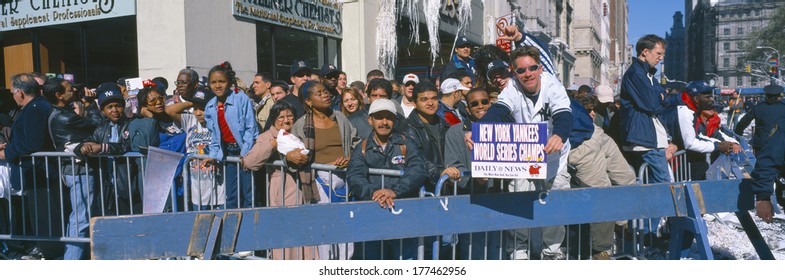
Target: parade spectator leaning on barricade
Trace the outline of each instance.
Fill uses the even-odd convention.
[[[355,141],[356,132],[347,118],[340,112],[332,110],[330,101],[331,95],[321,83],[313,81],[307,81],[301,88],[300,96],[306,109],[306,114],[297,120],[292,129],[292,134],[303,140],[307,154],[302,153],[303,149],[297,149],[286,154],[287,166],[293,169],[299,170],[299,178],[304,194],[306,203],[326,203],[344,201],[349,197],[345,180],[345,174],[335,173],[327,171],[311,169],[307,167],[313,163],[335,165],[338,169],[347,167]],[[321,259],[346,259],[351,258],[353,248],[352,244],[339,244],[335,245],[319,245],[319,255]]]
[[[484,89],[480,88],[473,88],[466,95],[466,100],[470,116],[461,123],[454,125],[448,129],[445,138],[445,144],[444,165],[457,168],[461,173],[471,171],[472,153],[466,146],[463,139],[465,133],[472,130],[472,123],[477,121],[483,117],[491,106],[489,93]],[[466,260],[478,260],[482,259],[495,260],[501,259],[500,250],[500,232],[465,233],[458,235],[459,258]],[[457,183],[457,194],[478,194],[501,191],[497,188],[488,188],[488,179],[478,178],[474,179],[468,176],[464,176]],[[451,184],[444,187],[452,187]]]
[[[253,104],[246,94],[235,87],[235,74],[230,63],[226,62],[211,68],[208,80],[209,88],[216,95],[207,104],[205,108],[205,119],[212,138],[209,147],[209,159],[205,161],[206,166],[214,165],[219,162],[223,164],[223,183],[225,187],[227,209],[246,208],[253,207],[253,195],[251,177],[251,172],[242,166],[241,162],[233,162],[227,161],[227,157],[244,157],[250,150],[258,134],[258,129],[253,108]]]
[[[710,155],[711,162],[721,153],[725,154],[741,152],[741,148],[737,140],[732,137],[730,132],[724,132],[720,124],[720,117],[713,113],[714,95],[714,87],[709,86],[704,80],[688,82],[685,92],[681,94],[682,104],[677,107],[678,121],[672,131],[674,131],[673,142],[681,149],[686,150],[686,159],[690,166],[691,180],[705,180],[709,165],[706,155]],[[707,116],[706,111],[712,112]]]
[[[186,134],[185,145],[187,156],[204,155],[209,155],[209,146],[213,138],[211,133],[207,126],[205,115],[206,104],[215,96],[210,89],[199,86],[189,100],[166,107],[166,113],[175,121],[180,123]],[[188,184],[190,188],[190,207],[194,210],[202,210],[225,209],[225,186],[216,174],[220,174],[215,166],[206,166],[203,160],[197,159],[192,159],[186,163],[189,170]],[[184,113],[190,109],[191,113]]]
[[[48,119],[49,132],[57,152],[73,152],[75,147],[80,143],[88,139],[97,126],[88,118],[77,115],[70,105],[76,97],[73,91],[63,85],[69,83],[60,78],[52,77],[47,80],[43,88],[44,95],[52,105],[52,112]],[[100,211],[93,211],[93,203],[95,184],[93,169],[94,165],[86,164],[77,159],[67,158],[62,158],[58,171],[69,194],[71,209],[68,220],[66,236],[73,238],[82,238],[89,236],[89,219]],[[65,253],[63,259],[68,260],[78,260],[85,259],[89,244],[80,242],[68,242],[65,246]]]
[[[392,100],[382,98],[374,101],[370,107],[368,121],[373,131],[369,138],[364,138],[354,149],[347,173],[348,183],[354,196],[357,200],[378,202],[381,208],[394,208],[394,199],[417,197],[419,189],[427,178],[423,159],[415,144],[403,134],[394,129],[394,123],[397,119],[397,110],[395,104]],[[392,259],[415,259],[417,255],[417,238],[406,238],[395,240],[371,241],[360,243],[355,243],[355,247],[359,249],[355,256],[359,259],[369,260]],[[383,179],[378,175],[369,175],[369,168],[401,170],[402,177],[388,177]]]
[[[422,81],[414,87],[413,95],[416,105],[416,109],[407,119],[408,126],[406,131],[406,135],[416,146],[418,150],[423,152],[423,156],[428,177],[425,185],[427,190],[434,191],[437,182],[442,175],[447,175],[453,180],[458,180],[460,177],[460,172],[455,167],[448,167],[444,165],[444,146],[446,133],[450,126],[446,121],[438,116],[437,113],[439,106],[439,95],[437,87],[433,83],[426,81]]]
[[[51,191],[51,186],[59,186],[56,181],[47,178],[56,178],[56,174],[47,177],[47,167],[56,170],[56,166],[38,163],[34,164],[33,159],[26,156],[36,152],[53,151],[53,147],[47,123],[52,110],[51,104],[41,96],[41,86],[34,75],[27,73],[12,75],[11,80],[11,93],[14,100],[21,109],[15,114],[16,118],[11,128],[11,137],[8,143],[0,145],[0,160],[6,160],[10,165],[10,180],[12,188],[29,193],[24,198],[23,204],[27,213],[24,217],[16,216],[11,217],[11,223],[27,225],[26,232],[42,237],[51,237],[49,233],[60,233],[60,207],[48,202],[59,201],[59,191]],[[38,242],[36,250],[48,259],[62,253],[62,243]],[[28,219],[22,224],[19,219]]]
[[[129,126],[129,132],[131,136],[131,151],[136,152],[140,152],[146,155],[148,147],[155,147],[174,152],[184,153],[185,149],[185,133],[181,128],[181,124],[168,115],[165,110],[165,96],[159,90],[153,82],[149,80],[144,80],[143,87],[136,96],[139,103],[139,115],[133,120]],[[173,184],[178,196],[182,196],[182,179],[180,175],[182,171],[182,160],[176,169]],[[174,210],[173,206],[181,207],[179,205],[173,205],[175,197],[170,197],[167,205],[168,211]],[[137,179],[142,195],[144,198],[143,179],[140,175]],[[141,159],[138,159],[137,164],[142,167]]]
[[[292,106],[285,102],[278,102],[271,108],[270,115],[271,125],[257,137],[255,144],[246,156],[242,158],[243,166],[253,171],[266,170],[268,174],[272,174],[269,178],[269,200],[267,204],[272,207],[303,205],[305,196],[294,179],[298,174],[289,170],[267,165],[277,160],[283,159],[278,150],[277,136],[282,133],[289,134],[295,120]],[[273,249],[271,258],[277,260],[309,260],[318,259],[315,246],[280,249]]]
[[[129,121],[124,112],[125,101],[119,87],[113,83],[102,83],[96,90],[98,97],[98,104],[105,118],[97,127],[88,140],[79,144],[73,151],[77,157],[96,156],[103,155],[120,156],[129,151],[130,147]],[[106,215],[141,214],[141,198],[137,184],[134,183],[139,172],[139,166],[128,158],[118,158],[100,158],[97,166],[101,173],[97,175],[100,191],[95,192],[104,195],[100,197],[102,203],[101,208]]]

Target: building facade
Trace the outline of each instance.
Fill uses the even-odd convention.
[[[72,1],[12,0],[3,2],[0,23],[0,44],[3,48],[1,73],[5,78],[0,87],[9,87],[7,80],[12,74],[26,72],[61,74],[92,88],[103,82],[116,81],[119,77],[166,78],[172,84],[181,68],[190,67],[205,77],[210,68],[225,61],[230,61],[237,75],[248,85],[256,72],[269,72],[276,79],[288,82],[290,65],[294,60],[305,60],[311,67],[318,68],[326,64],[335,64],[347,73],[349,81],[364,81],[367,71],[381,68],[377,48],[377,22],[382,1],[296,0],[259,1],[251,0],[136,0]],[[418,73],[423,78],[433,78],[450,58],[456,36],[465,36],[477,46],[494,43],[498,35],[494,23],[498,18],[515,13],[519,25],[549,45],[559,78],[567,85],[573,83],[576,56],[573,52],[574,1],[570,0],[518,0],[496,1],[470,0],[440,1],[438,14],[440,43],[436,62],[431,60],[423,1],[416,1],[418,14],[419,40],[412,41],[412,22],[407,16],[399,17],[395,30],[398,55],[394,79],[399,80],[406,73]],[[464,26],[457,12],[463,1],[471,1],[471,18]]]
[[[573,50],[576,54],[575,83],[579,85],[587,85],[595,87],[601,84],[607,84],[607,73],[603,73],[603,69],[607,69],[607,45],[609,37],[608,27],[609,28],[607,13],[603,9],[603,0],[594,0],[582,1],[572,0],[575,10],[573,28]]]
[[[685,48],[685,29],[683,23],[683,14],[678,10],[673,17],[673,24],[669,32],[666,32],[665,38],[667,46],[664,62],[665,68],[664,72],[669,79],[680,81],[685,81],[686,77],[685,73],[686,69],[686,64],[684,63],[686,55]]]
[[[615,89],[620,85],[620,81],[623,74],[627,67],[631,62],[631,54],[628,47],[629,42],[628,35],[628,4],[626,0],[611,0],[609,3],[609,25],[610,30],[609,57],[609,68],[608,73],[610,86]]]
[[[686,7],[690,7],[687,22],[687,78],[692,79],[698,79],[715,80],[717,86],[723,88],[761,87],[769,83],[768,78],[765,73],[748,73],[744,71],[747,64],[766,63],[762,61],[746,61],[744,57],[748,46],[745,45],[752,33],[766,26],[774,12],[779,7],[785,5],[785,1],[781,0],[694,0],[685,2]]]

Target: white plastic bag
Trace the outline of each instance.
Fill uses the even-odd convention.
[[[293,134],[280,129],[277,137],[277,149],[281,154],[285,155],[294,150],[299,149],[304,149],[300,152],[304,155],[309,155],[309,150],[305,148],[303,141]]]

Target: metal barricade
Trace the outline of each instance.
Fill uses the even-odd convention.
[[[136,184],[134,175],[144,176],[143,156],[135,152],[120,156],[98,156],[85,159],[77,158],[73,153],[55,152],[40,152],[27,156],[23,156],[17,164],[9,166],[12,173],[7,175],[17,178],[18,182],[13,184],[8,196],[2,199],[0,210],[0,240],[14,240],[27,247],[35,247],[41,258],[59,258],[64,252],[63,242],[65,245],[65,258],[80,258],[83,251],[89,251],[89,223],[91,218],[101,216],[114,216],[142,212],[134,207],[142,200],[133,194]]]

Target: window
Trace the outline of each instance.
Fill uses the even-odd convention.
[[[723,80],[722,82],[724,87],[729,87],[729,79],[727,77],[723,77],[722,80]]]
[[[730,28],[724,28],[723,31],[723,35],[730,35]]]
[[[743,84],[743,78],[742,76],[738,76],[736,80],[736,85],[738,86],[742,86]]]
[[[753,26],[751,29],[753,33],[754,32],[758,31],[758,27],[757,26]]]
[[[728,57],[724,58],[723,59],[723,67],[729,67],[730,62],[730,58],[726,58]]]
[[[759,10],[756,9],[754,10],[753,11],[754,16],[759,16]]]
[[[736,44],[737,49],[742,50],[744,47],[744,41],[737,41]]]
[[[742,35],[744,34],[744,30],[743,27],[738,27],[737,30],[737,35]]]
[[[727,51],[730,50],[730,43],[728,42],[724,42],[723,45],[723,50]]]

